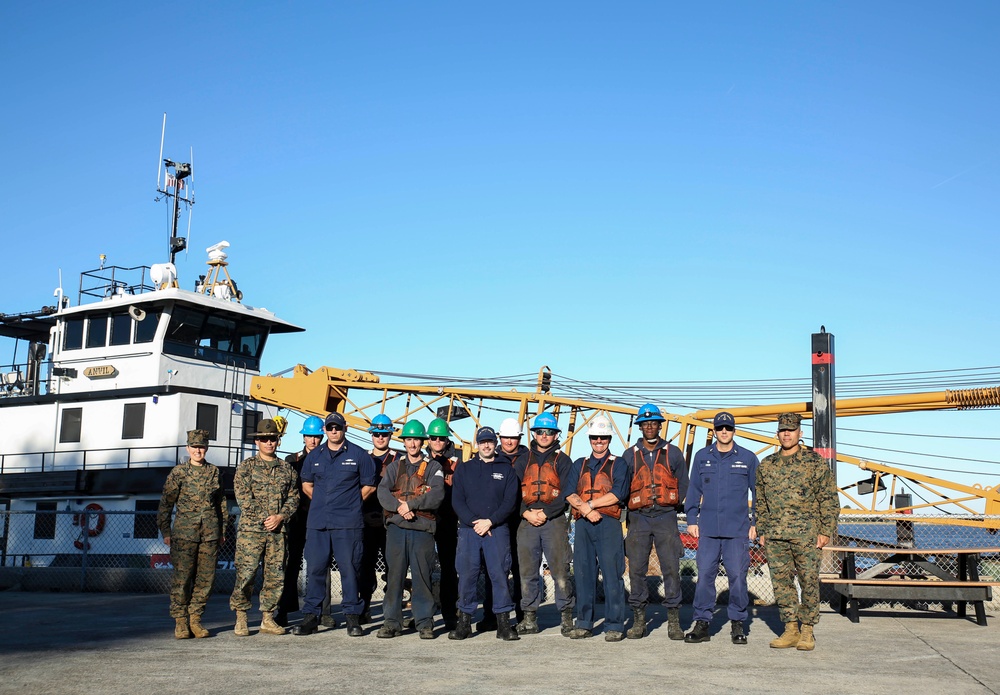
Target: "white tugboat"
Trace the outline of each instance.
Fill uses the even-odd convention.
[[[263,308],[247,305],[228,271],[225,240],[208,248],[208,272],[182,290],[173,261],[187,242],[176,234],[181,205],[194,202],[183,195],[191,165],[164,160],[167,177],[159,192],[174,204],[168,263],[128,268],[104,266],[82,273],[75,303],[58,288],[54,306],[17,314],[0,314],[0,336],[14,351],[0,369],[0,511],[9,510],[0,538],[2,566],[80,566],[77,556],[90,554],[92,566],[122,564],[153,567],[169,552],[157,535],[154,512],[166,474],[184,456],[185,431],[205,428],[210,434],[209,461],[222,468],[230,495],[235,466],[253,451],[252,433],[261,418],[268,417],[277,409],[247,400],[251,377],[259,374],[262,355],[270,334],[303,331]]]

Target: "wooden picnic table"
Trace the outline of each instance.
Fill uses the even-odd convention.
[[[992,586],[1000,586],[1000,582],[981,581],[978,572],[978,563],[981,556],[1000,554],[1000,548],[924,548],[845,546],[827,546],[825,550],[842,554],[840,578],[824,577],[820,581],[830,585],[840,596],[840,613],[847,616],[851,622],[859,623],[858,604],[861,599],[916,600],[940,602],[957,602],[957,616],[966,617],[966,603],[973,603],[977,625],[987,625],[984,602],[992,599]],[[875,564],[858,573],[856,563],[857,554],[876,558]],[[952,569],[940,561],[946,557],[953,557]]]

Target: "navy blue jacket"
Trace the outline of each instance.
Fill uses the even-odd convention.
[[[361,487],[377,485],[375,465],[368,452],[351,442],[345,441],[339,452],[332,452],[326,442],[310,452],[303,463],[301,481],[314,484],[312,499],[307,520],[307,529],[363,529]]]
[[[453,477],[452,494],[452,504],[461,526],[472,527],[476,519],[490,519],[494,528],[505,524],[518,504],[519,486],[516,474],[506,459],[495,458],[493,462],[487,463],[476,454],[469,460],[458,466]]]
[[[749,527],[756,522],[753,508],[748,509],[748,497],[756,499],[755,482],[759,461],[754,453],[735,444],[729,452],[718,452],[715,443],[698,451],[694,458],[691,470],[691,480],[686,502],[687,523],[699,525],[699,535],[728,538],[748,538]]]

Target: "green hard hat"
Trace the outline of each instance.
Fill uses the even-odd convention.
[[[449,437],[451,435],[447,421],[440,418],[436,418],[430,422],[427,432],[428,436],[434,436]]]
[[[401,439],[412,438],[426,439],[427,435],[423,424],[417,420],[409,420],[404,426],[401,433]]]

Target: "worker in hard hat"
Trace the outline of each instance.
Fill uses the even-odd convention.
[[[497,450],[497,458],[516,468],[519,459],[528,455],[528,448],[521,443],[523,435],[523,427],[516,418],[506,418],[501,423],[498,434],[500,444]],[[523,622],[524,611],[521,605],[522,594],[520,580],[520,568],[518,560],[517,534],[522,520],[519,503],[513,511],[507,522],[511,546],[511,574],[513,578],[512,595],[515,605],[515,617],[517,623]],[[496,630],[496,625],[490,621],[491,615],[486,615],[482,624],[477,624],[477,631],[482,632]],[[486,582],[484,603],[492,601],[490,584]]]
[[[361,564],[360,590],[364,608],[361,618],[362,625],[371,621],[370,608],[372,595],[377,585],[377,566],[380,555],[385,563],[386,532],[382,508],[375,494],[363,501],[363,511],[365,524],[364,533],[364,546]],[[376,487],[381,481],[388,465],[404,454],[390,448],[391,437],[395,431],[391,418],[384,414],[379,414],[373,417],[368,431],[372,440],[372,448],[368,451],[375,464],[376,472]]]
[[[556,417],[545,411],[535,417],[531,429],[533,439],[528,448],[528,454],[517,461],[515,469],[521,482],[521,509],[523,518],[517,537],[522,593],[521,605],[525,612],[524,620],[517,627],[518,634],[536,634],[540,630],[537,620],[537,612],[541,602],[540,576],[541,560],[544,552],[554,584],[555,602],[561,616],[560,632],[566,636],[573,629],[574,591],[570,570],[572,555],[568,539],[569,523],[566,513],[568,506],[564,482],[571,477],[572,460],[559,450],[558,436],[560,431]]]
[[[591,455],[575,461],[569,484],[574,491],[567,498],[575,518],[574,573],[577,602],[577,625],[568,635],[572,640],[593,637],[594,619],[599,569],[604,579],[605,606],[604,627],[605,642],[618,642],[623,640],[626,614],[626,601],[624,584],[625,560],[621,519],[623,503],[627,496],[630,479],[627,462],[609,453],[613,432],[611,421],[606,416],[596,415],[589,425],[588,436],[592,450]]]
[[[710,641],[709,629],[717,599],[716,582],[720,558],[725,569],[729,589],[728,616],[731,622],[730,639],[736,645],[748,644],[743,623],[748,617],[748,593],[749,545],[756,537],[754,505],[748,506],[748,499],[756,500],[755,483],[759,460],[751,450],[739,446],[734,442],[735,420],[731,413],[721,411],[713,419],[714,442],[696,453],[692,463],[689,486],[685,507],[689,534],[698,540],[696,563],[698,576],[694,600],[693,627],[684,639],[688,644]]]
[[[307,455],[321,444],[323,436],[323,420],[315,415],[306,418],[300,430],[303,441],[303,450],[287,455],[284,460],[295,470],[300,494],[298,510],[286,524],[286,539],[287,555],[284,584],[274,621],[283,627],[288,627],[288,614],[299,611],[299,578],[302,565],[306,533],[306,520],[308,515],[310,499],[302,491],[301,471],[303,463]]]
[[[376,467],[367,451],[347,440],[347,424],[344,415],[338,412],[330,412],[323,421],[327,439],[325,444],[309,453],[303,465],[303,492],[311,498],[305,552],[308,575],[307,591],[302,610],[305,619],[292,630],[295,635],[310,635],[317,632],[324,595],[328,595],[327,584],[332,560],[336,562],[341,578],[341,607],[346,617],[348,636],[358,637],[364,634],[360,624],[360,615],[364,608],[359,589],[360,561],[363,549],[362,500],[375,493]]]
[[[639,425],[642,437],[622,454],[632,473],[627,505],[628,509],[625,548],[629,568],[630,586],[629,602],[634,614],[634,623],[625,635],[630,639],[641,639],[646,633],[646,608],[649,597],[647,575],[651,549],[655,546],[663,583],[664,602],[668,616],[668,637],[673,640],[684,640],[684,632],[680,622],[681,586],[680,582],[679,559],[683,551],[678,530],[677,515],[682,509],[688,486],[687,466],[681,451],[660,436],[665,419],[658,407],[650,403],[639,408],[635,422]]]
[[[405,579],[409,568],[412,584],[411,605],[414,621],[421,639],[434,639],[434,605],[432,578],[435,557],[434,538],[438,510],[444,499],[444,473],[439,463],[421,450],[427,435],[424,425],[415,419],[404,424],[401,434],[406,452],[388,465],[378,488],[378,500],[385,511],[387,568],[386,590],[383,605],[384,622],[376,636],[380,638],[391,638],[402,634],[402,598]]]
[[[458,540],[458,519],[451,504],[453,473],[462,460],[461,451],[452,443],[450,429],[447,421],[441,418],[436,418],[430,422],[427,428],[427,455],[442,467],[444,478],[444,499],[438,510],[436,528],[434,535],[440,569],[439,591],[440,609],[445,628],[450,631],[455,628],[457,619],[458,579],[455,563]]]
[[[486,561],[487,585],[492,587],[490,603],[483,603],[484,613],[495,615],[497,638],[507,641],[520,639],[511,625],[509,613],[514,607],[507,582],[511,555],[507,520],[518,504],[518,484],[516,474],[507,462],[496,458],[497,434],[491,427],[480,427],[476,435],[477,453],[456,469],[453,479],[452,502],[460,523],[457,559],[459,594],[457,625],[449,634],[449,639],[462,640],[471,635],[471,621],[479,604],[478,587],[482,561]]]

